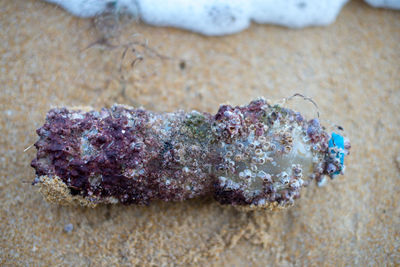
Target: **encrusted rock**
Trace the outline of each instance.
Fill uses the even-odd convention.
[[[40,139],[34,144],[38,151],[32,165],[36,171],[35,184],[39,184],[47,200],[64,203],[77,203],[91,207],[99,203],[147,204],[153,200],[177,201],[211,195],[220,203],[250,208],[259,207],[280,208],[290,206],[300,195],[301,189],[313,179],[320,183],[325,175],[332,177],[344,171],[344,156],[348,154],[350,142],[334,132],[331,137],[323,130],[317,118],[307,121],[299,113],[277,105],[272,105],[263,99],[257,99],[246,106],[234,107],[223,104],[215,116],[195,111],[189,112],[159,113],[118,105],[97,112],[63,108],[49,110],[45,124],[37,130]]]

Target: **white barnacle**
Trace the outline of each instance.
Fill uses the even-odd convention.
[[[238,154],[235,155],[234,158],[235,161],[242,161],[243,159],[243,155],[238,153]]]
[[[283,184],[288,184],[290,180],[290,176],[287,174],[288,173],[284,171],[282,172],[278,175],[279,179],[279,181]]]
[[[256,174],[258,175],[256,176],[263,180],[270,182],[272,182],[271,175],[266,173],[265,171],[260,171]]]
[[[225,111],[224,114],[224,116],[228,117],[228,118],[232,116],[233,114],[233,113],[229,111]]]
[[[299,188],[300,186],[300,182],[298,180],[294,180],[290,183],[290,187],[293,188]]]
[[[258,205],[262,206],[266,204],[266,200],[263,198],[261,199],[259,199],[257,203],[257,205]]]
[[[219,181],[219,182],[221,186],[225,186],[227,179],[226,177],[220,176],[218,177]]]
[[[227,182],[226,187],[230,189],[236,190],[240,188],[240,184],[231,180],[227,180]]]
[[[261,156],[265,155],[264,154],[263,150],[259,148],[258,147],[255,151],[255,155],[260,157]]]
[[[262,144],[264,144],[267,140],[265,136],[260,136],[258,139],[258,141]]]
[[[186,166],[182,168],[183,173],[187,174],[188,173],[190,172],[190,169]]]
[[[270,147],[270,143],[266,142],[268,143],[264,143],[262,146],[262,150],[265,151],[269,151]]]
[[[251,165],[251,171],[256,172],[258,168],[257,167],[256,165]]]
[[[255,149],[256,145],[254,142],[252,142],[247,146],[251,149]]]
[[[251,170],[247,169],[246,168],[243,172],[244,174],[244,178],[248,179],[252,177],[252,173]]]
[[[74,112],[76,113],[73,113],[69,115],[70,119],[83,119],[84,117],[84,115],[80,113]]]

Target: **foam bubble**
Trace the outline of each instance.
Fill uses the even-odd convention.
[[[198,0],[194,1],[180,0],[44,0],[58,4],[76,16],[85,17],[91,17],[111,9],[117,12],[127,12],[151,25],[160,26],[170,26],[184,29],[208,35],[222,35],[235,33],[248,28],[252,21],[263,24],[274,24],[294,28],[327,25],[334,22],[342,7],[349,0],[282,0],[278,1],[272,0]],[[373,6],[400,8],[400,0],[365,0]]]
[[[69,12],[76,16],[83,17],[91,17],[102,13],[106,10],[107,6],[107,1],[101,0],[44,0],[48,2],[57,4],[61,6]]]
[[[365,0],[367,3],[374,7],[392,8],[393,9],[400,9],[400,0]]]

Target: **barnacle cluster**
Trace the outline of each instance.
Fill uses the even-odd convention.
[[[328,135],[317,119],[307,120],[299,113],[279,105],[273,105],[263,99],[258,99],[245,106],[233,107],[229,105],[222,105],[215,116],[195,111],[189,112],[159,113],[118,105],[100,111],[59,108],[50,110],[47,115],[45,124],[37,130],[40,139],[34,144],[38,151],[32,165],[36,171],[34,183],[39,185],[46,198],[64,203],[79,203],[90,206],[102,203],[147,204],[153,200],[178,201],[212,194],[219,203],[244,207],[288,207],[300,196],[300,190],[312,180],[322,183],[324,176],[332,177],[344,171],[344,156],[348,154],[350,142],[337,134]],[[56,198],[57,192],[62,192],[62,197]],[[46,192],[51,192],[51,197],[46,196]]]

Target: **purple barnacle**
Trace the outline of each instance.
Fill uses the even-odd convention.
[[[316,134],[317,130],[313,125],[309,125],[307,129],[307,135],[311,137],[311,138]]]
[[[58,134],[61,136],[63,136],[64,134],[64,136],[69,134],[68,128],[61,128],[58,130]]]
[[[121,132],[122,128],[121,123],[121,121],[122,120],[118,119],[114,122],[113,120],[111,123],[110,128],[116,132]]]
[[[272,192],[271,195],[270,193],[268,198],[270,202],[275,202],[277,200],[277,196],[276,192]]]
[[[68,154],[74,153],[73,152],[73,148],[71,146],[67,145],[65,146],[63,151]]]
[[[142,147],[141,143],[137,142],[139,143],[132,142],[130,145],[131,150],[137,152],[139,152],[140,151]]]
[[[308,122],[309,125],[307,129],[307,134],[311,137],[319,132],[321,129],[319,122],[319,120],[317,119],[313,119]]]
[[[64,145],[63,145],[59,143],[54,143],[47,147],[47,150],[50,151],[54,152],[56,151],[60,151],[64,149]]]
[[[69,165],[74,167],[79,166],[83,163],[82,162],[79,158],[74,158],[73,160],[69,161]]]
[[[345,140],[344,143],[344,149],[348,151],[349,149],[350,151],[351,145],[349,140]]]
[[[277,191],[273,184],[269,183],[270,184],[266,184],[265,187],[265,192],[269,194],[273,194],[277,192]]]
[[[101,166],[105,164],[106,164],[107,160],[106,155],[105,157],[104,153],[102,153],[96,157],[96,161],[99,166]]]
[[[53,158],[56,159],[62,159],[64,160],[65,158],[65,154],[67,153],[65,153],[61,150],[57,151],[53,151]]]
[[[230,106],[226,105],[221,105],[217,113],[214,118],[215,118],[216,121],[222,120],[225,116],[225,112],[227,111],[231,112],[233,110]]]
[[[70,169],[70,175],[73,177],[78,176],[78,171],[76,169],[72,169],[71,171]]]
[[[227,110],[223,112],[223,115],[229,119],[230,118],[233,116],[233,112]]]
[[[47,130],[45,128],[46,124],[45,126],[41,127],[36,130],[36,133],[40,136],[45,136],[47,134]]]
[[[261,110],[261,109],[266,103],[267,102],[263,99],[259,99],[257,100],[253,100],[253,101],[249,103],[248,108],[249,111],[257,111]]]
[[[102,108],[100,111],[100,118],[101,118],[103,119],[108,117],[112,115],[111,114],[109,110],[105,108]]]
[[[287,190],[283,190],[280,192],[281,200],[288,200],[290,197],[290,192]]]
[[[228,139],[230,136],[229,132],[225,131],[221,133],[221,135],[224,139]]]
[[[337,171],[337,168],[334,164],[330,163],[329,163],[326,170],[328,174],[331,174]]]
[[[96,142],[100,145],[105,144],[103,143],[107,143],[108,139],[107,137],[103,135],[99,135],[95,140],[95,142]]]
[[[263,136],[264,132],[264,129],[260,127],[256,128],[255,134],[258,136]]]
[[[31,167],[35,168],[36,170],[38,168],[40,164],[39,165],[39,161],[38,158],[34,158],[31,162]]]
[[[91,128],[92,124],[88,121],[84,121],[86,120],[82,121],[79,123],[79,128],[83,130],[89,130]]]
[[[316,118],[311,120],[310,119],[310,123],[309,121],[310,125],[311,125],[316,128],[320,128],[320,124],[318,119]]]
[[[298,112],[296,112],[295,115],[296,121],[299,123],[303,122],[304,120],[303,116]]]
[[[268,121],[270,124],[274,124],[275,121],[278,120],[279,116],[280,115],[276,112],[274,111],[270,113],[268,117]]]
[[[287,108],[282,107],[280,112],[282,116],[286,116],[291,114],[291,110]]]

